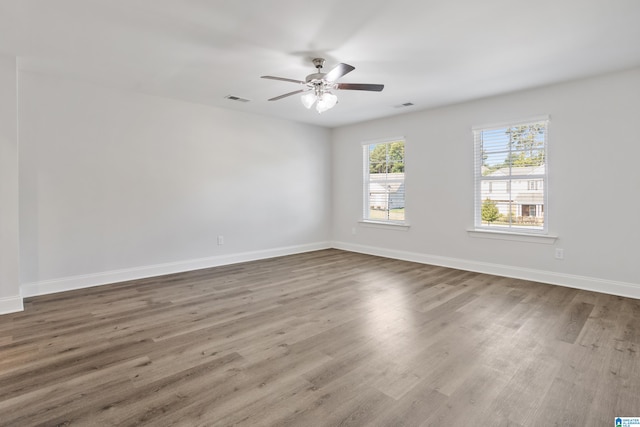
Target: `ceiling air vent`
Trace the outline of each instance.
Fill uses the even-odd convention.
[[[403,108],[407,107],[414,106],[414,104],[410,102],[407,102],[402,104],[394,106],[396,108]]]
[[[233,101],[244,102],[242,103],[250,102],[250,100],[235,96],[231,95],[228,95],[223,98],[228,99]]]

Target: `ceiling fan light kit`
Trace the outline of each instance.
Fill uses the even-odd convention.
[[[308,109],[312,107],[315,102],[316,106],[316,110],[321,113],[330,109],[334,107],[338,101],[337,96],[331,93],[326,91],[319,94],[309,91],[301,96],[301,101],[304,106]]]
[[[318,98],[316,105],[316,110],[321,113],[332,108],[336,105],[337,101],[337,96],[329,92],[325,92],[322,96]]]
[[[351,90],[374,91],[383,91],[384,85],[378,84],[336,83],[335,81],[356,68],[347,64],[341,63],[326,73],[321,72],[325,61],[323,58],[314,58],[313,63],[318,72],[307,75],[304,81],[271,76],[263,76],[261,78],[291,82],[304,85],[305,88],[269,99],[269,101],[275,101],[296,94],[303,93],[301,100],[302,104],[309,110],[315,104],[319,114],[332,108],[337,104],[338,98],[330,90]]]

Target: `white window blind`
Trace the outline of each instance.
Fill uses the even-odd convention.
[[[390,222],[391,223],[403,223],[405,219],[405,140],[394,140],[384,142],[365,144],[363,148],[364,182],[364,191],[363,216],[365,220]]]
[[[547,229],[546,207],[547,197],[547,168],[548,118],[495,127],[474,129],[475,149],[475,228],[522,233],[544,233]]]

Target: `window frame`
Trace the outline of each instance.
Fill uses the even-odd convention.
[[[363,164],[362,169],[363,184],[362,189],[362,198],[363,202],[360,222],[365,223],[404,227],[408,226],[406,203],[406,154],[407,142],[404,136],[386,138],[366,141],[361,143]],[[403,197],[404,203],[404,220],[369,218],[370,206],[370,176],[369,169],[370,165],[369,158],[369,146],[374,145],[386,144],[389,145],[397,142],[402,142],[405,148],[404,159],[404,175],[402,182],[404,185],[404,193]],[[386,211],[389,211],[388,206]]]
[[[545,236],[549,235],[548,194],[549,160],[548,149],[550,126],[550,115],[546,115],[488,125],[472,126],[474,150],[474,227],[472,231],[500,233],[511,235],[520,235]],[[482,140],[482,132],[535,124],[544,122],[545,128],[543,145],[544,153],[544,173],[533,175],[514,175],[509,170],[509,175],[505,177],[486,178],[482,174],[483,159]],[[512,181],[527,180],[527,191],[531,191],[528,181],[536,181],[535,188],[542,191],[542,204],[540,208],[536,207],[536,214],[544,212],[542,228],[530,228],[511,225],[485,225],[482,221],[482,207],[483,201],[482,182],[507,181],[507,192],[511,194]],[[511,153],[511,147],[508,152]]]

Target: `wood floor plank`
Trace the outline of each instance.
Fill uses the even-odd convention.
[[[640,416],[640,301],[552,285],[383,258],[331,249],[96,287],[26,299],[24,312],[0,316],[0,426],[144,426],[405,426],[486,425],[496,426],[609,425],[615,416]]]
[[[403,396],[396,404],[385,406],[377,419],[370,424],[374,426],[418,427],[431,417],[436,410],[446,404],[448,397],[424,385],[424,383],[418,383],[414,388]]]
[[[464,375],[464,380],[452,394],[445,404],[438,407],[421,425],[428,426],[457,425],[455,426],[480,425],[492,426],[504,424],[506,422],[501,415],[492,411],[490,405],[500,394],[508,380],[497,372],[486,368],[478,367],[477,369],[467,370]]]
[[[593,311],[594,305],[588,303],[575,301],[568,306],[561,320],[561,324],[557,334],[557,338],[562,341],[573,344],[580,334],[591,312]]]

